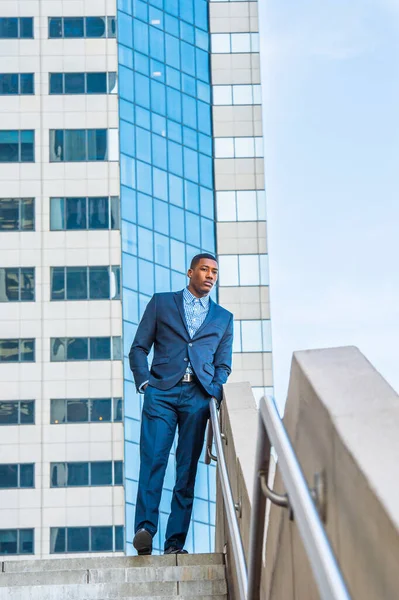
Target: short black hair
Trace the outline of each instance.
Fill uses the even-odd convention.
[[[206,258],[204,259],[209,259],[215,261],[217,264],[217,260],[216,257],[211,254],[207,253],[202,253],[194,256],[191,261],[190,268],[190,269],[194,269],[197,265],[201,259]]]

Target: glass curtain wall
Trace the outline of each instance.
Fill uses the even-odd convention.
[[[207,0],[118,0],[118,31],[122,251],[125,423],[126,541],[128,554],[133,554],[134,515],[139,467],[139,440],[142,397],[136,393],[128,363],[128,353],[141,316],[153,293],[183,289],[187,281],[185,274],[192,256],[201,251],[215,252],[215,239],[209,46],[208,5]],[[192,523],[186,545],[188,552],[207,552],[213,550],[215,510],[215,468],[206,467],[202,459],[198,472]],[[154,541],[154,552],[162,552],[167,518],[169,512],[175,473],[174,449],[172,451],[167,469],[162,500],[159,531]]]

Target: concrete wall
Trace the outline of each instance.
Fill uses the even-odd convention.
[[[298,352],[294,354],[284,422],[305,476],[311,487],[315,472],[326,472],[327,508],[326,531],[347,583],[353,600],[393,600],[398,597],[399,581],[399,493],[398,476],[399,442],[399,397],[355,347]],[[266,542],[261,597],[267,600],[317,600],[319,596],[295,521],[290,521],[287,510],[272,506]],[[228,440],[226,454],[232,481],[238,482],[233,494],[244,497],[240,527],[243,532],[244,546],[247,551],[249,522],[251,508],[249,498],[252,494],[253,465],[255,434],[255,419],[248,405],[250,399],[244,389],[225,385],[225,401],[222,417]],[[229,555],[229,541],[222,527],[220,512],[217,530],[219,548],[226,542]],[[284,494],[284,486],[278,469],[273,488]],[[239,486],[245,483],[245,492]]]

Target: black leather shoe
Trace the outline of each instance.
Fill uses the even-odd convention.
[[[150,533],[146,529],[142,528],[137,531],[134,537],[133,541],[133,545],[137,551],[139,555],[152,555],[152,537]]]
[[[165,550],[164,552],[165,556],[167,554],[188,554],[188,552],[186,550],[178,548],[174,546],[171,546]]]

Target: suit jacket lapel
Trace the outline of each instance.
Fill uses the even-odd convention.
[[[185,329],[188,335],[189,335],[189,333],[185,316],[184,307],[183,295],[183,291],[181,291],[175,293],[174,298],[178,309]]]
[[[205,327],[211,322],[215,312],[216,308],[216,304],[210,297],[209,302],[209,310],[207,315],[204,321],[194,335],[193,338],[197,337],[197,336],[203,329]]]

